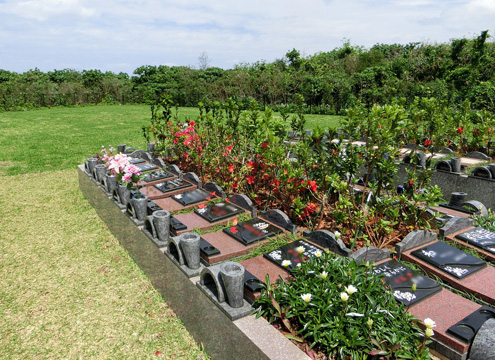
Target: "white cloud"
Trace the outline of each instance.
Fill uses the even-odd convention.
[[[345,1],[309,0],[235,1],[219,0],[208,2],[200,0],[4,0],[0,5],[0,49],[9,49],[7,56],[2,56],[0,67],[21,72],[37,66],[45,71],[63,67],[59,64],[77,64],[78,69],[96,67],[104,70],[132,72],[138,66],[150,64],[196,65],[200,54],[205,50],[212,61],[210,65],[228,68],[240,62],[252,62],[263,59],[269,61],[282,57],[289,50],[295,48],[308,55],[321,51],[328,51],[340,46],[345,37],[354,45],[369,47],[376,43],[407,43],[415,41],[445,42],[452,38],[477,36],[481,30],[490,29],[495,13],[495,0],[349,0]]]

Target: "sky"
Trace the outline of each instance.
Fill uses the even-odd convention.
[[[284,57],[287,52],[295,48],[304,56],[333,50],[348,41],[353,45],[369,48],[378,43],[385,44],[419,42],[434,44],[446,43],[455,38],[473,38],[485,30],[495,37],[495,0],[262,0],[65,0],[0,0],[0,69],[21,73],[36,68],[44,72],[56,69],[98,69],[105,71],[133,73],[136,68],[147,65],[189,66],[197,69],[200,65],[199,56],[206,54],[210,65],[226,69],[242,63],[271,62]]]

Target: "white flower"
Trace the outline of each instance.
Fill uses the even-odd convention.
[[[426,327],[426,328],[431,329],[434,327],[436,327],[436,323],[431,319],[430,318],[426,318],[423,322]]]
[[[302,300],[307,303],[309,303],[311,301],[312,295],[309,293],[301,295]]]
[[[334,234],[335,238],[338,239],[340,238],[341,234],[339,231],[335,231]]]
[[[284,260],[283,259],[282,264],[283,267],[287,267],[291,265],[291,261],[289,260]]]
[[[328,274],[326,271],[323,271],[320,275],[321,279],[324,280],[327,278]]]
[[[299,263],[298,262],[297,267],[300,267],[301,265],[301,263]]]
[[[345,287],[345,291],[346,291],[348,295],[351,295],[358,291],[357,288],[352,285],[348,285],[350,286]]]
[[[300,254],[303,254],[304,252],[304,247],[302,246],[300,246],[296,248],[295,251]]]
[[[317,258],[321,257],[322,256],[322,252],[320,250],[316,250],[315,255]]]
[[[347,293],[343,292],[340,295],[341,300],[344,302],[345,302],[349,299],[349,295]]]
[[[425,336],[428,338],[432,337],[434,335],[434,331],[430,328],[427,328],[425,332]]]

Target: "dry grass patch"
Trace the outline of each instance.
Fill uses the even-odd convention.
[[[0,200],[0,229],[2,236],[0,244],[0,334],[0,359],[73,358],[98,359],[106,358],[121,359],[160,358],[173,359],[201,359],[206,357],[148,280],[109,231],[79,191],[76,170],[60,171],[2,177],[4,187],[11,195]]]

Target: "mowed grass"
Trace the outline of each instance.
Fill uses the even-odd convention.
[[[0,179],[7,195],[0,198],[0,326],[0,359],[137,359],[152,358],[175,359],[204,359],[208,356],[198,346],[146,277],[124,250],[79,191],[76,166],[101,149],[101,145],[114,145],[125,143],[136,148],[146,148],[140,127],[149,123],[150,109],[144,105],[92,106],[73,108],[56,108],[22,112],[0,113]],[[317,125],[326,128],[333,118],[308,115],[308,129]],[[187,116],[194,119],[199,111],[194,108],[180,108],[180,116],[182,120]]]
[[[89,157],[100,150],[102,146],[125,144],[141,149],[146,149],[146,142],[142,134],[141,126],[149,124],[151,115],[150,107],[145,105],[109,105],[105,106],[90,106],[71,108],[55,108],[20,112],[0,113],[0,150],[0,175],[14,175],[23,173],[72,169]],[[338,127],[339,116],[313,115],[306,115],[307,128],[311,129],[319,126],[324,129],[328,127]],[[199,112],[198,108],[179,108],[179,118],[182,122],[187,117],[194,119],[198,116]]]

